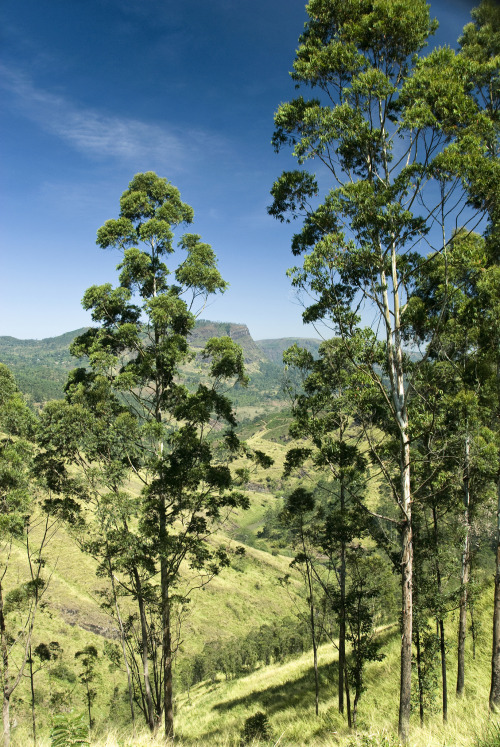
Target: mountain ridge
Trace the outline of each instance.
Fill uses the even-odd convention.
[[[69,353],[69,347],[74,338],[86,331],[90,327],[84,327],[56,336],[39,339],[31,338],[24,339],[11,336],[0,336],[0,361],[6,365],[13,371],[21,391],[35,403],[40,404],[51,399],[61,399],[64,395],[64,386],[69,372],[79,365],[78,360]],[[194,352],[201,350],[210,338],[227,335],[240,344],[243,350],[245,365],[251,378],[250,390],[245,398],[245,404],[248,398],[255,399],[258,394],[266,392],[266,398],[270,400],[279,394],[283,350],[296,342],[315,353],[319,345],[319,341],[307,338],[282,338],[262,340],[257,342],[253,339],[246,324],[198,319],[190,337],[190,343]],[[244,397],[241,391],[239,399]]]

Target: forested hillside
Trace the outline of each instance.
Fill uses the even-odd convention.
[[[285,350],[296,344],[300,347],[309,351],[317,358],[320,340],[304,338],[280,338],[278,339],[271,339],[257,340],[256,344],[270,361],[277,364],[281,364],[283,360],[283,354]]]
[[[229,336],[243,348],[245,365],[250,378],[247,387],[233,390],[233,401],[237,407],[256,407],[258,412],[273,406],[282,407],[285,401],[282,385],[282,352],[288,344],[286,340],[264,341],[264,345],[255,343],[246,325],[227,322],[214,322],[198,319],[190,336],[191,347],[198,357],[184,368],[188,381],[197,382],[202,374],[203,364],[199,354],[205,343],[212,337]],[[86,330],[80,329],[56,337],[39,340],[21,340],[11,337],[0,337],[0,360],[14,372],[21,391],[29,397],[32,402],[39,405],[49,400],[63,398],[65,385],[69,371],[83,363],[70,354],[69,348],[74,339]],[[314,340],[302,340],[314,349],[320,344]],[[245,415],[252,414],[251,408]],[[289,340],[289,346],[295,341]]]
[[[11,337],[0,337],[0,361],[6,365],[15,373],[20,389],[31,398],[33,402],[40,403],[63,396],[63,389],[67,379],[68,372],[75,367],[75,360],[71,355],[69,351],[70,344],[77,335],[83,333],[85,329],[79,329],[56,337],[39,340],[21,340]]]

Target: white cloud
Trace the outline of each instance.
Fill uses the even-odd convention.
[[[18,111],[46,131],[64,140],[80,152],[99,158],[115,158],[125,161],[148,160],[168,165],[169,169],[182,170],[205,155],[220,156],[228,150],[226,144],[219,136],[197,129],[182,130],[168,125],[151,124],[134,118],[112,116],[95,109],[80,107],[63,96],[38,88],[23,74],[0,66],[0,86],[11,95],[11,102]]]

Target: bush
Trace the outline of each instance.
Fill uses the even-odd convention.
[[[242,735],[242,740],[243,744],[247,744],[256,739],[261,739],[266,740],[270,739],[270,730],[268,718],[263,712],[258,712],[246,719]]]
[[[69,715],[56,715],[53,720],[53,725],[51,733],[51,747],[71,747],[75,745],[91,745],[88,737],[88,727],[83,714],[77,717]]]

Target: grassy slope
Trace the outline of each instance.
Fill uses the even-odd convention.
[[[45,610],[38,616],[32,648],[41,642],[58,641],[64,650],[60,660],[73,676],[68,678],[48,678],[48,668],[37,675],[36,684],[40,730],[49,729],[51,694],[59,694],[60,701],[55,709],[84,711],[83,688],[75,678],[78,671],[75,653],[90,644],[97,647],[100,659],[95,710],[98,724],[108,723],[113,689],[118,684],[122,690],[125,683],[123,673],[109,669],[109,661],[102,658],[105,642],[116,642],[116,622],[100,608],[99,591],[106,587],[106,581],[95,576],[96,564],[93,559],[81,552],[66,529],[61,526],[47,548],[45,574],[50,577],[50,583],[44,596]],[[278,581],[289,571],[289,558],[263,551],[248,545],[244,556],[233,556],[231,567],[226,569],[206,587],[192,592],[190,610],[182,628],[181,656],[188,656],[201,651],[205,643],[226,637],[241,636],[271,620],[294,614],[295,606],[301,599],[300,581],[292,578],[292,586],[285,590]],[[271,492],[249,491],[250,507],[248,511],[240,511],[231,516],[213,540],[228,545],[230,550],[242,545],[241,532],[248,533],[254,545],[266,508],[276,500]],[[273,481],[280,475],[285,445],[265,441],[266,428],[264,423],[249,440],[250,445],[273,453],[276,463],[269,472]],[[16,692],[13,704],[13,715],[22,725],[24,740],[29,726],[29,680],[25,679]],[[16,545],[12,552],[12,562],[5,582],[8,589],[26,577],[27,569],[24,548]],[[268,471],[258,470],[251,476],[257,485],[267,486]],[[118,720],[125,723],[128,715],[124,706]],[[124,599],[122,614],[130,609]]]
[[[178,696],[176,704],[177,744],[189,747],[208,745],[238,746],[245,719],[259,711],[267,713],[273,739],[258,744],[291,746],[312,745],[319,747],[339,745],[346,747],[396,747],[399,664],[399,636],[396,627],[383,629],[385,660],[368,665],[366,676],[366,691],[360,700],[358,729],[352,733],[336,709],[336,655],[331,645],[323,645],[318,652],[321,688],[319,718],[314,714],[312,657],[310,653],[281,665],[275,664],[260,669],[245,678],[227,682],[221,679],[214,684],[205,682]],[[486,592],[476,610],[483,625],[475,660],[473,660],[469,638],[466,665],[466,694],[458,701],[453,693],[453,683],[456,667],[454,645],[457,620],[453,615],[447,619],[447,632],[450,643],[448,658],[450,686],[448,723],[443,725],[439,709],[439,692],[433,710],[426,715],[426,724],[421,729],[416,713],[412,718],[410,747],[494,747],[499,741],[482,742],[482,738],[492,726],[500,727],[498,717],[489,718],[488,709],[490,644],[489,640],[492,588]],[[109,721],[106,726],[110,733],[104,738],[95,737],[91,743],[97,747],[142,747],[165,744],[160,738],[155,740],[143,733],[135,737]],[[27,730],[18,730],[16,745],[28,744]]]
[[[246,718],[258,711],[264,711],[269,718],[274,740],[280,739],[281,745],[321,745],[348,744],[352,737],[344,720],[336,711],[336,688],[332,683],[336,670],[336,657],[330,645],[321,646],[319,654],[321,681],[321,702],[319,719],[315,717],[313,698],[314,687],[311,656],[307,654],[283,665],[266,667],[236,682],[221,682],[214,686],[204,683],[193,689],[189,697],[184,693],[178,700],[178,731],[182,744],[236,744]],[[474,661],[469,647],[467,661],[466,696],[458,701],[453,693],[453,682],[456,671],[456,661],[453,644],[457,621],[451,616],[446,629],[450,640],[448,660],[450,685],[449,724],[443,725],[439,711],[439,693],[436,693],[434,712],[428,716],[423,728],[419,727],[417,715],[413,716],[411,745],[415,747],[463,747],[475,745],[477,737],[485,730],[488,719],[489,669],[490,653],[488,635],[492,593],[490,588],[482,601],[482,617],[485,631]],[[381,735],[393,735],[397,726],[399,658],[399,635],[394,627],[384,631],[386,659],[370,664],[366,674],[366,688],[359,705],[359,744],[384,744]],[[371,742],[361,740],[361,734],[378,736]]]

